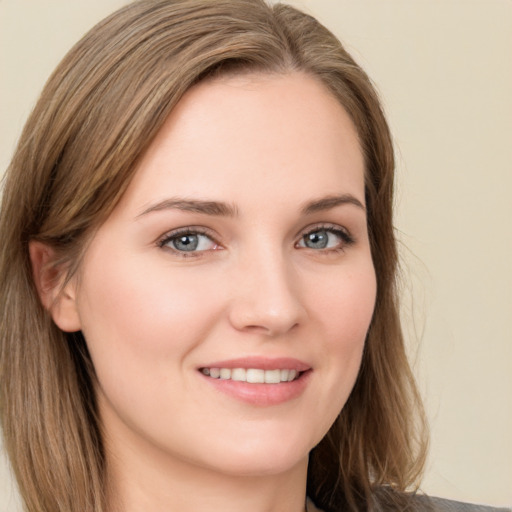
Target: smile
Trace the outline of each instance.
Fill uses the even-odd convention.
[[[214,379],[228,380],[258,384],[278,384],[284,382],[290,382],[296,380],[302,373],[294,369],[275,369],[267,370],[256,368],[201,368],[201,373]]]
[[[217,391],[232,398],[253,406],[263,407],[280,405],[299,398],[305,391],[309,385],[313,369],[310,363],[295,358],[285,357],[276,357],[249,356],[233,359],[219,360],[197,367],[198,373],[207,384]]]

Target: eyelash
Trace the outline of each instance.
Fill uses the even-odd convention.
[[[320,224],[307,229],[306,231],[301,234],[299,240],[296,245],[303,241],[308,236],[320,231],[324,231],[336,235],[341,241],[341,243],[335,247],[320,249],[310,249],[321,254],[329,254],[342,252],[349,246],[353,245],[356,241],[350,233],[344,228],[339,227],[341,226],[330,224]],[[308,247],[300,247],[303,248],[308,249]]]
[[[204,228],[198,227],[190,226],[177,229],[166,234],[157,242],[158,248],[167,249],[177,255],[184,258],[196,258],[201,256],[205,251],[192,251],[188,252],[184,251],[180,251],[172,247],[167,245],[181,236],[188,235],[194,236],[195,235],[202,235],[208,237],[216,246],[220,246],[219,242],[215,238],[209,230]]]
[[[188,235],[202,235],[208,237],[216,246],[220,246],[220,244],[208,229],[198,227],[190,226],[177,229],[166,234],[156,242],[159,248],[166,249],[183,258],[197,258],[202,256],[206,252],[210,250],[196,251],[181,251],[167,245],[181,236]],[[346,247],[354,244],[355,240],[347,230],[336,225],[328,224],[320,224],[312,227],[301,233],[298,240],[295,244],[295,247],[308,236],[320,231],[324,231],[336,235],[342,241],[339,245],[331,248],[315,249],[304,247],[298,247],[301,249],[309,249],[321,254],[330,254],[344,251]]]

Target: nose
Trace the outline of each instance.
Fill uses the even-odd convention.
[[[270,337],[278,337],[298,327],[306,318],[306,309],[300,296],[299,283],[291,265],[283,256],[268,252],[259,256],[253,255],[240,264],[236,277],[233,283],[233,299],[230,306],[229,317],[232,326],[239,331],[260,333]]]

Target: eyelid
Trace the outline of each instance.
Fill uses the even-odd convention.
[[[340,236],[343,240],[343,246],[351,245],[355,243],[356,241],[350,231],[346,228],[340,225],[331,223],[319,223],[308,226],[301,231],[297,237],[296,245],[307,235],[315,232],[320,230],[324,230],[329,231],[335,233]],[[327,251],[330,249],[324,249]]]
[[[179,251],[167,245],[171,240],[185,234],[196,235],[204,235],[217,245],[219,249],[224,247],[219,241],[218,236],[210,229],[203,226],[184,226],[169,231],[165,233],[156,240],[156,245],[160,248],[169,250],[169,251],[182,257],[199,257],[210,250],[194,251],[187,252],[185,251]],[[337,224],[323,222],[310,225],[300,231],[296,238],[295,246],[306,236],[316,231],[323,230],[329,231],[339,236],[342,240],[340,247],[320,250],[316,249],[314,251],[325,252],[340,250],[349,245],[352,245],[356,241],[347,228]]]
[[[185,234],[196,235],[203,235],[207,237],[220,248],[222,248],[222,244],[218,240],[218,238],[212,230],[201,226],[186,226],[174,229],[167,232],[161,236],[156,240],[156,244],[159,248],[166,249],[174,253],[184,257],[198,257],[203,253],[209,251],[192,251],[188,253],[184,251],[179,251],[169,246],[166,246],[171,240]]]

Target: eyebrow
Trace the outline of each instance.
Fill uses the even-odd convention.
[[[345,205],[354,205],[366,213],[366,209],[361,201],[351,194],[340,194],[342,195],[329,196],[308,202],[302,207],[302,214],[306,215],[314,213],[332,209],[338,206]]]
[[[138,218],[153,212],[155,212],[172,209],[214,216],[235,217],[238,215],[238,208],[234,205],[228,203],[216,201],[196,200],[181,198],[169,198],[150,206],[141,212],[137,217]],[[306,215],[332,209],[338,206],[349,204],[353,205],[365,211],[365,206],[354,196],[350,194],[341,194],[343,195],[329,196],[307,202],[301,209],[301,214]]]
[[[170,198],[159,202],[147,208],[136,217],[140,217],[150,213],[165,210],[172,209],[215,216],[219,216],[234,217],[238,215],[238,210],[236,206],[224,202],[197,200],[193,200],[182,198]]]

